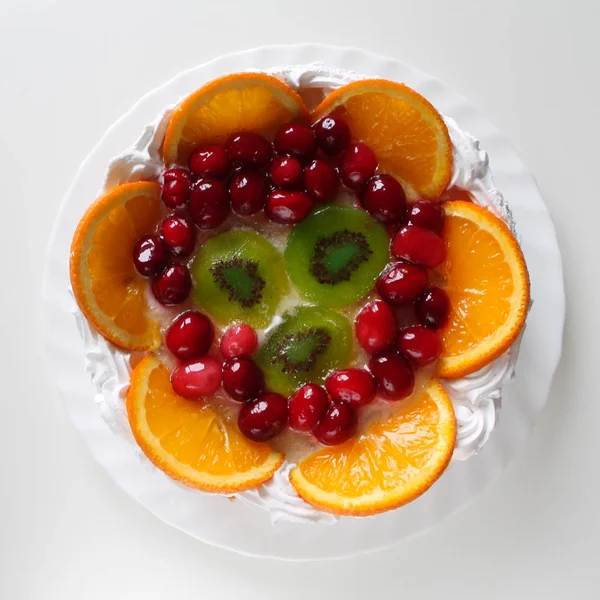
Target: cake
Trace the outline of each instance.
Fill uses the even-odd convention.
[[[509,208],[495,187],[486,156],[477,141],[408,87],[314,64],[256,73],[235,74],[207,84],[175,107],[167,107],[135,145],[109,163],[102,194],[82,219],[72,245],[71,280],[89,369],[98,385],[100,410],[113,430],[141,448],[140,455],[177,480],[205,492],[232,495],[270,510],[272,520],[333,523],[339,515],[363,516],[394,509],[426,492],[452,460],[466,460],[485,444],[497,421],[503,385],[512,378],[529,302],[528,277]],[[482,285],[473,303],[468,290],[451,288],[462,277]]]

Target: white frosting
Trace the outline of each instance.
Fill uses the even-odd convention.
[[[465,460],[477,453],[486,443],[498,420],[501,403],[503,386],[513,378],[518,355],[518,341],[506,353],[479,371],[461,379],[443,382],[453,401],[457,422],[457,438],[453,461]],[[130,355],[115,347],[91,329],[75,304],[73,310],[84,344],[86,372],[90,373],[97,392],[95,399],[104,420],[113,432],[132,443],[139,458],[149,468],[154,468],[136,445],[128,423],[124,401],[124,393],[130,381]],[[451,184],[469,191],[478,203],[500,214],[514,231],[514,220],[491,175],[487,153],[480,149],[478,140],[461,130],[453,119],[444,117],[453,145],[453,171]],[[234,495],[245,502],[268,510],[273,523],[288,521],[304,523],[335,524],[338,517],[314,509],[299,497],[289,482],[289,472],[294,465],[286,462],[271,480],[257,489]],[[104,181],[104,190],[125,182],[158,178],[163,168],[159,150],[173,107],[168,107],[155,121],[147,126],[143,134],[132,147],[110,161]],[[365,77],[348,71],[326,67],[320,63],[272,69],[268,71],[297,89],[317,88],[325,94],[342,85]]]
[[[259,506],[268,510],[273,524],[283,521],[306,523],[335,524],[338,519],[335,515],[319,511],[315,509],[299,497],[289,480],[289,474],[294,465],[286,461],[269,482],[256,489],[247,491],[236,495],[241,499],[250,504]]]
[[[507,352],[494,361],[477,372],[457,380],[443,382],[453,402],[457,423],[457,438],[452,461],[461,461],[466,460],[481,450],[489,438],[498,420],[501,404],[503,386],[514,378],[520,338]]]
[[[478,204],[486,207],[500,216],[507,224],[515,236],[517,234],[513,215],[503,196],[498,190],[489,166],[489,158],[487,153],[481,149],[479,141],[468,133],[461,130],[453,119],[444,116],[444,120],[447,126],[453,146],[453,173],[448,187],[454,186],[468,191],[476,200]]]
[[[153,122],[146,126],[143,134],[133,146],[112,159],[108,165],[103,185],[103,189],[107,190],[127,182],[158,179],[164,168],[160,154],[160,146],[164,137],[172,112],[173,107],[167,107]]]

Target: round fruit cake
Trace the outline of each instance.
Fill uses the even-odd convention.
[[[512,376],[529,304],[529,279],[508,206],[495,188],[486,157],[477,142],[405,84],[315,66],[233,74],[209,82],[160,116],[133,148],[110,162],[103,192],[82,217],[73,237],[70,261],[71,284],[85,341],[103,336],[119,383],[113,391],[101,390],[124,430],[153,464],[174,479],[204,492],[234,495],[259,504],[292,520],[330,522],[333,515],[367,516],[396,508],[420,496],[440,477],[452,459],[465,460],[483,446],[495,424],[502,387]],[[308,85],[311,73],[321,86]]]

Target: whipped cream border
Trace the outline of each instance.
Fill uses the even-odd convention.
[[[498,421],[502,398],[502,388],[514,377],[519,348],[520,338],[506,353],[479,371],[459,380],[443,382],[453,402],[457,421],[457,438],[452,462],[463,461],[478,453],[488,440]],[[102,417],[112,432],[131,443],[139,459],[146,468],[155,469],[136,444],[130,429],[125,408],[124,396],[130,381],[130,354],[112,345],[94,331],[74,303],[73,311],[83,341],[85,356],[85,369],[90,375],[96,390],[95,398]],[[459,128],[454,119],[444,116],[453,145],[453,171],[450,184],[469,191],[477,202],[493,211],[503,218],[515,235],[517,235],[514,218],[508,205],[496,186],[491,172],[487,153],[480,148],[479,141]],[[164,167],[159,150],[174,106],[169,106],[150,124],[146,126],[144,132],[134,145],[109,161],[102,190],[110,189],[121,183],[158,178]],[[272,479],[258,488],[233,495],[244,502],[268,510],[273,524],[283,521],[331,525],[338,521],[338,517],[315,509],[299,497],[289,482],[289,472],[295,466],[286,461]],[[325,93],[352,81],[367,77],[349,71],[327,67],[322,62],[271,69],[267,72],[281,79],[295,89],[320,88]]]

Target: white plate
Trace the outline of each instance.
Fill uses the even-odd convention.
[[[564,315],[564,294],[561,258],[552,221],[530,173],[505,139],[478,110],[446,85],[399,61],[352,49],[310,44],[260,48],[225,56],[187,71],[147,95],[110,128],[82,164],[60,208],[48,250],[44,287],[45,337],[54,377],[71,418],[97,459],[124,490],[162,520],[204,542],[249,555],[292,560],[334,559],[381,549],[425,531],[446,516],[464,506],[500,475],[517,449],[521,447],[546,399],[561,350]],[[461,128],[476,136],[488,152],[496,181],[514,212],[531,277],[533,304],[521,348],[517,380],[506,388],[499,425],[482,452],[470,460],[454,465],[427,494],[405,507],[373,518],[345,518],[333,526],[304,525],[284,523],[272,526],[267,513],[244,503],[183,488],[155,469],[144,468],[127,442],[112,434],[104,422],[94,401],[94,388],[84,369],[83,347],[70,308],[68,261],[70,241],[80,216],[97,195],[109,160],[131,145],[161,110],[217,76],[247,69],[267,69],[275,66],[310,63],[316,61],[366,74],[404,82],[428,98],[440,111],[456,120]]]

